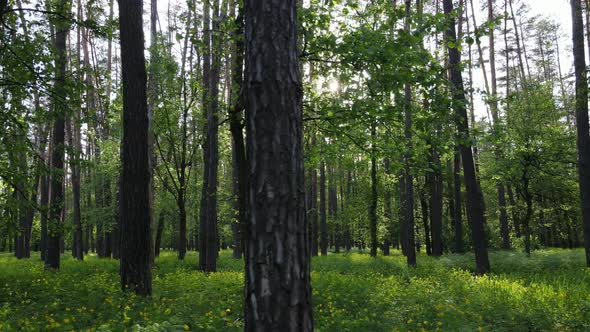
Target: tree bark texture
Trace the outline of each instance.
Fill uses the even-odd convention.
[[[119,2],[119,16],[121,36],[121,56],[123,95],[123,120],[122,167],[120,189],[121,198],[120,205],[120,215],[121,219],[120,232],[120,275],[122,288],[131,290],[140,295],[150,295],[152,290],[151,262],[152,252],[150,191],[152,178],[149,148],[149,125],[146,89],[147,81],[144,53],[144,40],[142,16],[143,0],[127,0]]]
[[[297,21],[296,0],[275,0],[269,1],[245,0],[245,82],[248,166],[249,164],[249,204],[248,227],[246,234],[245,331],[290,331],[304,332],[313,330],[310,272],[310,253],[305,205],[305,190],[302,133],[302,89],[297,48]]]

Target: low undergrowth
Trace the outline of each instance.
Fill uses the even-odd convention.
[[[473,255],[446,255],[438,259],[419,255],[417,269],[408,269],[402,256],[398,252],[389,257],[370,258],[367,253],[334,254],[313,259],[312,271],[314,317],[317,331],[590,331],[590,270],[584,267],[583,251],[578,250],[545,250],[535,252],[530,259],[518,252],[491,252],[492,275],[477,278],[471,274]],[[232,259],[229,252],[220,253],[219,272],[207,275],[196,271],[197,253],[191,252],[183,262],[178,262],[174,253],[166,252],[156,261],[153,285],[154,293],[151,298],[145,299],[120,292],[118,276],[118,261],[88,256],[83,263],[64,256],[60,272],[45,272],[38,256],[20,261],[7,254],[0,254],[0,331],[24,330],[75,331],[81,330],[98,331],[240,331],[243,327],[242,313],[243,291],[243,261]]]

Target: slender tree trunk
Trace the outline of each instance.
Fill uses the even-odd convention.
[[[155,152],[155,140],[154,126],[155,108],[159,90],[158,85],[158,80],[155,71],[155,67],[150,65],[148,76],[147,90],[148,96],[148,150],[150,162],[150,173],[152,174],[157,165],[157,160]],[[158,36],[157,25],[159,21],[158,12],[158,4],[157,0],[150,0],[150,60],[154,62],[158,61],[159,54],[157,49],[158,45]],[[150,204],[150,208],[153,209],[154,195],[155,190],[154,185],[154,181],[152,180],[149,188]],[[154,211],[152,210],[150,214],[150,226],[151,230],[150,234],[154,235]],[[154,251],[150,258],[153,264],[157,253]],[[156,238],[151,238],[153,248],[156,248],[155,242]],[[109,37],[109,48],[112,41]],[[110,2],[112,15],[112,0]],[[184,173],[185,169],[183,168],[180,170]],[[190,24],[190,16],[187,23]],[[110,66],[109,68],[109,75],[110,73]]]
[[[220,64],[218,55],[220,48],[218,32],[219,22],[219,0],[213,0],[213,33],[207,32],[207,36],[204,35],[206,47],[204,58],[210,60],[210,67],[206,76],[204,67],[204,81],[207,86],[204,95],[206,99],[207,118],[207,133],[204,152],[205,156],[203,179],[203,196],[201,200],[201,218],[200,223],[199,270],[207,272],[216,272],[218,246],[217,241],[217,205],[218,157],[218,89]],[[204,31],[209,29],[209,0],[205,0]]]
[[[241,1],[233,0],[231,3],[232,8],[230,15],[234,14],[237,5],[237,11],[235,19],[234,39],[232,43],[232,81],[230,95],[232,106],[230,109],[229,120],[230,131],[232,138],[232,159],[233,163],[234,193],[236,197],[237,224],[232,226],[234,237],[234,258],[240,258],[243,250],[242,232],[247,222],[247,203],[248,187],[247,183],[248,179],[246,154],[243,133],[243,100],[242,96],[244,48],[243,33],[243,7]]]
[[[525,82],[527,77],[525,72],[523,59],[521,47],[521,40],[518,28],[516,21],[516,18],[514,14],[512,0],[507,0],[509,5],[511,18],[513,22],[516,41],[517,52],[519,69],[520,69],[519,73],[522,82]]]
[[[348,222],[345,226],[344,237],[345,247],[347,252],[349,252],[352,248],[352,241],[351,228]],[[353,193],[353,188],[352,173],[349,169],[347,176],[347,197],[351,197]]]
[[[302,133],[302,90],[297,51],[297,21],[296,0],[270,1],[245,0],[246,77],[245,81],[247,130],[247,145],[249,168],[249,227],[246,237],[245,331],[296,331],[305,332],[313,330],[310,272],[310,254],[305,206],[305,190]],[[276,31],[280,31],[281,38],[277,38]]]
[[[533,210],[533,203],[531,195],[527,193],[525,198],[526,206],[526,210],[525,217],[523,221],[523,225],[525,236],[525,241],[524,239],[525,247],[525,252],[527,256],[531,256],[531,235],[530,224],[532,216]]]
[[[310,206],[309,204],[310,216],[309,221],[311,224],[311,252],[312,256],[318,256],[319,250],[319,242],[318,244],[319,237],[318,208],[317,204],[318,196],[317,175],[317,171],[315,168],[310,170]]]
[[[443,253],[443,226],[442,222],[443,214],[443,183],[440,157],[438,153],[437,148],[433,146],[432,149],[432,160],[434,172],[429,176],[431,181],[428,181],[430,186],[430,213],[432,241],[431,244],[431,252],[433,256],[441,256]]]
[[[120,217],[121,217],[120,234],[120,254],[121,258],[120,269],[121,285],[124,290],[131,290],[140,295],[150,295],[152,290],[152,282],[151,269],[153,252],[151,230],[151,206],[150,191],[152,178],[150,165],[149,140],[149,123],[146,88],[147,82],[144,54],[144,41],[142,13],[143,1],[139,0],[128,0],[119,2],[119,19],[121,35],[121,60],[123,83],[123,126],[122,157]]]
[[[586,258],[586,264],[590,269],[590,137],[588,107],[588,90],[587,73],[585,59],[585,52],[583,36],[583,24],[581,3],[580,0],[571,0],[572,16],[573,48],[576,83],[575,103],[576,115],[577,136],[579,181],[583,228]]]
[[[520,225],[518,209],[517,210],[516,202],[513,191],[511,186],[507,186],[507,191],[510,207],[511,205],[513,223],[516,237],[521,237],[521,225]]]
[[[424,238],[427,256],[432,254],[431,240],[430,236],[431,230],[429,224],[429,210],[428,205],[424,191],[423,189],[419,194],[420,200],[420,205],[421,209],[423,226],[424,230]],[[428,185],[428,180],[427,183]]]
[[[328,249],[328,235],[326,215],[326,187],[325,164],[323,160],[320,165],[320,190],[319,201],[320,205],[319,209],[320,215],[320,250],[322,256],[326,256]]]
[[[499,133],[499,116],[497,90],[496,65],[495,60],[495,29],[491,28],[488,35],[489,39],[490,68],[491,78],[491,89],[489,97],[489,102],[493,123],[493,134],[497,136]],[[510,249],[510,240],[506,207],[505,187],[501,181],[497,181],[496,185],[497,191],[499,212],[500,212],[499,218],[503,249]],[[488,0],[488,24],[492,24],[494,20],[494,13],[493,8],[494,4],[494,0]],[[494,147],[494,152],[496,160],[502,160],[502,152],[498,146]]]
[[[162,235],[164,230],[165,214],[163,210],[161,210],[159,214],[156,235],[155,239],[154,252],[155,257],[159,257],[161,248]]]
[[[60,239],[62,235],[62,217],[64,201],[64,155],[65,133],[65,117],[67,112],[67,108],[64,104],[67,92],[66,85],[66,66],[67,60],[66,45],[66,41],[69,30],[69,23],[64,20],[58,20],[55,24],[56,31],[55,40],[55,45],[56,59],[55,63],[56,77],[54,89],[54,98],[53,102],[55,111],[54,118],[52,141],[51,176],[49,211],[49,216],[47,224],[47,231],[46,254],[45,265],[46,269],[59,269],[60,265]],[[55,11],[68,17],[71,7],[71,3],[66,0],[61,0],[56,3]]]
[[[460,51],[456,48],[448,47],[447,43],[450,71],[450,78],[453,96],[453,107],[456,113],[456,117],[457,127],[460,139],[460,148],[464,173],[465,183],[468,195],[468,207],[471,212],[471,230],[476,259],[476,273],[483,274],[490,272],[490,267],[488,255],[484,224],[485,224],[485,218],[483,210],[483,198],[480,193],[477,182],[472,150],[469,141],[470,136],[469,131],[464,90],[460,67]],[[449,21],[449,25],[445,34],[448,41],[456,42],[455,23],[453,17]],[[446,15],[450,17],[453,12],[453,5],[452,0],[443,0],[444,11]]]
[[[461,157],[458,145],[458,143],[455,144],[453,162],[454,202],[455,212],[453,216],[454,220],[454,237],[455,249],[454,247],[456,253],[464,253],[463,236],[463,220],[462,211],[463,213],[462,205],[462,192],[461,169]]]
[[[383,247],[383,256],[390,256],[390,251],[391,241],[393,237],[393,218],[392,197],[392,193],[389,185],[386,185],[384,195],[384,214],[386,225],[386,233],[384,242]],[[386,174],[389,175],[391,174],[391,164],[390,160],[387,156],[384,161],[384,169]]]
[[[25,251],[25,244],[27,236],[27,216],[29,208],[28,193],[26,180],[28,176],[27,159],[26,153],[18,153],[10,158],[14,163],[12,168],[16,170],[15,182],[15,188],[16,200],[18,205],[16,209],[17,216],[18,228],[15,240],[15,257],[19,259],[27,258]],[[14,134],[15,141],[22,145],[26,144],[26,137],[22,134]]]
[[[334,168],[330,166],[329,171],[328,196],[328,206],[329,214],[331,218],[333,225],[334,252],[339,254],[340,250],[340,230],[338,216],[338,204],[337,191],[336,178],[334,172]]]
[[[24,220],[23,231],[24,236],[22,240],[22,256],[25,258],[30,258],[32,229],[33,221],[35,213],[35,204],[37,204],[38,192],[41,179],[41,173],[44,167],[44,159],[40,156],[43,156],[47,142],[47,130],[44,125],[39,125],[36,137],[39,159],[35,161],[34,173],[35,175],[31,188],[30,204],[27,204],[26,215]],[[21,1],[17,0],[16,3],[19,10],[19,15],[26,42],[30,43],[30,36],[26,20]],[[39,91],[34,90],[33,93],[33,102],[35,112],[41,111]],[[34,63],[31,61],[31,67],[34,67]],[[0,3],[0,9],[4,7]]]
[[[73,213],[73,222],[74,226],[73,233],[74,233],[72,246],[73,252],[73,256],[78,260],[83,260],[83,242],[82,244],[83,236],[82,232],[81,209],[80,203],[81,199],[80,182],[79,152],[79,144],[78,140],[79,136],[75,127],[79,125],[75,122],[78,122],[79,115],[74,117],[74,121],[68,121],[69,127],[69,144],[73,153],[70,157],[70,165],[72,172],[71,179],[72,183]]]
[[[406,244],[406,254],[408,266],[416,266],[415,237],[414,226],[415,228],[414,217],[414,193],[413,178],[411,170],[411,164],[413,147],[412,140],[412,118],[411,114],[412,102],[412,92],[410,84],[406,83],[404,87],[404,98],[403,102],[404,110],[404,133],[406,144],[406,150],[404,154],[404,198],[402,206],[404,213],[402,231]],[[404,29],[409,32],[410,30],[411,0],[405,0],[405,22]]]
[[[179,237],[178,260],[184,260],[186,254],[187,248],[187,219],[185,199],[183,189],[177,193],[178,195],[177,203],[179,223]],[[183,188],[187,185],[182,182],[184,181],[179,181],[179,187]]]
[[[40,239],[40,249],[41,251],[40,256],[42,261],[45,261],[46,257],[47,247],[47,224],[48,214],[49,192],[50,180],[47,175],[43,175],[41,179],[41,189],[40,206],[40,226],[41,230]],[[47,157],[52,150],[51,148],[47,148],[49,149],[45,152],[45,156]],[[47,166],[48,161],[46,157],[45,159],[45,163]]]
[[[377,230],[377,218],[378,220],[377,211],[378,196],[377,187],[377,171],[376,142],[377,138],[376,133],[376,123],[373,121],[371,129],[371,142],[372,146],[371,157],[371,199],[369,209],[369,224],[371,243],[370,254],[373,258],[377,256],[378,241]]]

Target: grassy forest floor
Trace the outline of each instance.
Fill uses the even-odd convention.
[[[340,254],[314,258],[312,266],[314,316],[316,331],[590,331],[590,269],[585,269],[582,250],[544,250],[534,252],[530,259],[519,252],[496,252],[491,254],[493,274],[485,277],[471,276],[473,255],[446,255],[438,259],[420,255],[417,269],[408,269],[401,254],[373,259],[364,253]],[[191,252],[183,263],[176,260],[175,253],[165,252],[157,259],[153,285],[154,293],[152,299],[142,299],[119,291],[118,261],[90,256],[83,262],[78,262],[65,255],[60,272],[46,273],[37,254],[32,259],[19,261],[7,253],[0,255],[0,331],[73,330],[116,331],[175,331],[182,330],[237,331],[242,329],[243,262],[231,258],[230,252],[221,253],[218,273],[207,275],[196,271],[197,253]]]

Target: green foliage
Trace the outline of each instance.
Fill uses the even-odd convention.
[[[528,260],[523,254],[511,252],[491,253],[495,274],[477,278],[470,273],[472,255],[448,255],[438,259],[420,256],[418,268],[408,269],[402,256],[396,251],[393,256],[373,258],[364,253],[356,253],[313,258],[312,271],[314,315],[317,331],[513,331],[581,331],[590,329],[590,272],[582,267],[583,251],[546,250],[537,252]],[[209,331],[238,331],[242,330],[243,276],[243,262],[231,258],[230,252],[225,251],[220,254],[219,272],[207,275],[196,271],[196,255],[191,252],[184,261],[177,261],[174,253],[166,252],[157,260],[154,277],[154,295],[146,300],[120,291],[117,271],[118,263],[114,260],[100,260],[90,255],[84,263],[65,258],[61,272],[46,273],[37,259],[19,261],[3,253],[0,260],[0,332],[18,329],[58,331],[87,329],[97,331],[176,331],[180,330]]]

